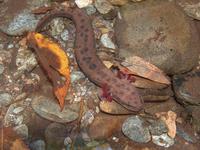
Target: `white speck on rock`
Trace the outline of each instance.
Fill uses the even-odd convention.
[[[116,48],[115,45],[109,37],[108,33],[106,33],[102,35],[101,38],[101,42],[103,45],[104,46],[108,48],[115,49]]]

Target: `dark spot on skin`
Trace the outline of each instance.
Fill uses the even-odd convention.
[[[79,17],[83,15],[80,13],[77,14]]]
[[[113,78],[112,80],[115,84],[117,81],[117,79]]]
[[[83,37],[84,35],[84,33],[81,33],[80,36]]]
[[[85,26],[81,25],[80,28],[83,29],[84,27]]]
[[[84,22],[86,20],[82,19],[81,18],[81,22]]]
[[[85,48],[84,51],[87,52],[88,50],[88,48]]]
[[[90,63],[89,68],[92,70],[96,69],[97,65],[96,67],[96,64],[91,64]]]
[[[131,92],[132,95],[136,95],[135,94],[134,90],[133,92]]]
[[[89,63],[90,63],[92,58],[90,57],[83,57],[83,59],[82,60],[88,64]]]
[[[88,40],[88,38],[85,37],[84,40],[86,43]]]
[[[86,27],[85,32],[88,32],[90,30],[87,28]]]

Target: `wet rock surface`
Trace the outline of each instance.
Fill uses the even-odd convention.
[[[169,74],[173,74],[185,72],[191,69],[197,63],[198,55],[198,35],[195,35],[196,31],[195,28],[189,18],[187,18],[183,12],[172,2],[164,1],[156,1],[146,1],[139,3],[131,3],[123,6],[120,10],[121,14],[121,18],[118,19],[115,25],[116,37],[120,50],[119,55],[123,57],[129,57],[133,55],[139,56],[147,60]]]
[[[187,74],[179,75],[174,76],[173,79],[174,84],[173,84],[176,96],[178,101],[183,104],[188,105],[200,105],[200,93],[199,89],[200,77],[200,73],[197,69],[197,71],[188,73]]]
[[[37,96],[39,97],[35,97],[32,102],[32,108],[34,109],[36,113],[45,118],[49,120],[57,122],[64,123],[70,122],[76,120],[78,117],[79,108],[79,104],[77,103],[69,105],[67,105],[60,113],[60,109],[59,105],[57,105],[55,100],[51,99],[50,99],[47,97],[41,96]]]
[[[147,57],[146,61],[150,61],[155,60],[160,65],[164,72],[159,74],[154,67],[150,68],[143,66],[143,69],[138,69],[134,75],[136,80],[133,84],[137,87],[142,99],[145,100],[144,109],[139,112],[131,112],[119,104],[114,101],[100,101],[98,93],[97,86],[90,82],[80,69],[77,64],[74,52],[76,49],[74,45],[74,39],[76,35],[76,30],[74,25],[71,21],[61,18],[57,18],[48,24],[42,34],[60,44],[69,57],[71,78],[71,84],[67,95],[65,98],[65,106],[62,112],[53,91],[53,87],[46,73],[42,68],[34,51],[29,50],[26,45],[24,31],[34,29],[35,23],[42,15],[33,15],[30,11],[41,6],[51,6],[55,7],[53,1],[39,0],[34,1],[20,0],[16,2],[9,0],[0,1],[0,21],[1,25],[0,30],[10,35],[0,32],[0,117],[1,130],[4,134],[4,145],[18,146],[22,143],[32,150],[76,149],[111,150],[155,150],[166,149],[175,150],[179,149],[192,150],[198,150],[200,146],[199,139],[200,123],[199,119],[198,88],[198,67],[190,73],[167,77],[165,73],[173,74],[183,72],[192,66],[199,54],[193,50],[191,35],[192,37],[193,32],[189,34],[189,26],[188,17],[176,6],[171,2],[160,0],[150,0],[146,1],[136,0],[126,1],[128,0],[78,0],[74,1],[90,16],[95,34],[96,49],[98,55],[108,68],[119,64],[132,69],[123,64],[130,64],[128,57],[135,59],[132,55],[139,51]],[[133,37],[116,34],[118,36],[116,41],[114,37],[115,32],[120,32],[114,28],[115,21],[124,16],[123,10],[128,7],[132,8],[127,18],[131,25],[137,25],[137,28],[131,28],[136,32],[130,32]],[[117,45],[121,46],[123,39],[131,44],[130,48],[118,49]],[[56,7],[60,5],[71,6],[71,1],[57,0]],[[181,0],[182,3],[189,2],[187,5],[193,5],[192,1],[199,2],[196,0]],[[163,83],[162,77],[170,78],[168,83]],[[144,76],[138,76],[137,72],[142,71]],[[48,8],[41,7],[38,11],[42,11]],[[138,43],[134,45],[133,38]],[[169,52],[170,47],[175,51]],[[156,19],[147,19],[156,16]],[[10,134],[7,129],[13,130]],[[174,82],[170,85],[171,78]],[[192,8],[191,13],[196,12]],[[21,143],[15,143],[18,139]],[[12,35],[23,35],[21,36],[10,36]],[[134,63],[140,66],[142,64]],[[194,22],[198,25],[198,21]],[[125,55],[126,59],[122,59]]]
[[[0,5],[1,9],[0,21],[1,20],[0,30],[4,32],[9,35],[21,35],[26,31],[34,30],[37,24],[38,20],[34,15],[30,13],[30,11],[37,7],[41,6],[45,4],[48,4],[48,0],[41,0],[43,1],[38,0],[34,1],[22,0],[14,2],[11,0],[6,1]],[[11,5],[16,6],[13,10],[12,8]],[[20,3],[21,5],[18,4]]]
[[[123,133],[132,140],[136,142],[142,143],[146,143],[150,141],[151,139],[151,137],[149,131],[147,127],[145,127],[143,119],[137,116],[136,116],[128,118],[123,124],[122,129],[122,131]]]

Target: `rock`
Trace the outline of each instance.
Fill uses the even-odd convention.
[[[138,76],[134,76],[135,80],[135,82],[133,83],[136,87],[140,88],[151,89],[162,89],[167,88],[168,85],[152,81]]]
[[[148,120],[149,123],[150,121],[149,130],[152,136],[153,135],[160,135],[164,133],[167,133],[168,130],[166,125],[165,124],[162,120]]]
[[[158,136],[157,135],[153,135],[152,138],[152,142],[157,145],[162,146],[166,148],[167,148],[173,145],[174,143],[174,139],[169,137],[167,134],[163,134]]]
[[[105,14],[109,13],[113,8],[114,10],[114,8],[109,1],[105,0],[96,0],[94,4],[95,4],[95,6],[97,9],[101,14]]]
[[[108,0],[111,4],[119,6],[125,5],[128,1],[129,0]]]
[[[23,107],[18,107],[14,109],[13,112],[14,114],[18,114],[22,112],[24,109]]]
[[[107,143],[103,144],[102,144],[91,149],[92,150],[112,150],[111,146]]]
[[[150,102],[152,101],[157,102],[155,101],[159,102],[169,100],[171,96],[172,97],[173,96],[173,92],[170,87],[169,88],[161,89],[163,90],[151,89],[139,89],[139,88],[137,89],[143,100],[147,102],[149,101]]]
[[[96,7],[95,9],[94,5],[89,5],[86,7],[86,11],[88,15],[92,15],[92,14],[96,13]]]
[[[200,105],[200,93],[199,89],[200,79],[200,71],[194,71],[196,72],[192,72],[181,75],[177,75],[173,76],[173,85],[176,97],[177,97],[178,102],[185,105]]]
[[[63,32],[65,28],[65,26],[63,18],[54,18],[56,19],[52,20],[52,23],[50,25],[51,28],[50,33],[54,38],[58,38],[55,36],[59,36],[62,32],[63,34]]]
[[[131,114],[136,113],[131,111],[130,111],[125,108],[121,105],[114,101],[114,100],[111,102],[105,100],[101,100],[99,106],[101,111],[102,111],[109,114],[120,115]]]
[[[122,121],[124,120],[124,116],[113,116],[100,113],[95,117],[95,118],[92,124],[89,126],[88,131],[89,136],[93,139],[99,140],[107,138],[111,136],[112,136],[112,134],[116,133],[116,132],[121,130]]]
[[[80,8],[83,8],[88,6],[88,5],[92,4],[93,1],[91,0],[75,0],[76,5]]]
[[[191,115],[192,125],[193,127],[197,133],[200,132],[200,117],[199,119],[200,111],[200,106],[194,106],[190,105],[192,106],[187,106],[186,109],[189,113],[190,117]]]
[[[174,138],[175,138],[176,134],[176,123],[177,115],[176,113],[172,111],[167,111],[169,112],[162,112],[156,113],[156,116],[159,118],[166,124],[168,131],[167,133],[169,137]]]
[[[104,34],[102,35],[100,41],[101,39],[101,43],[102,43],[104,47],[114,49],[116,48],[114,44],[110,38],[107,32],[106,34]]]
[[[85,75],[80,71],[72,71],[70,76],[71,80],[71,83],[77,82],[78,80],[86,78],[85,77]]]
[[[49,150],[62,149],[62,148],[64,145],[64,140],[67,135],[66,134],[67,131],[65,126],[61,124],[57,123],[52,123],[46,128],[45,133],[45,140],[47,145],[47,149]]]
[[[0,75],[3,73],[5,68],[4,67],[1,63],[0,65]]]
[[[28,128],[26,124],[23,124],[19,125],[15,127],[14,126],[14,131],[23,139],[25,140],[28,139]]]
[[[130,117],[126,120],[125,121],[122,126],[122,131],[124,134],[126,136],[132,140],[136,142],[142,143],[146,143],[150,141],[151,139],[150,133],[148,129],[148,127],[145,127],[144,122],[144,121],[141,117],[137,116],[134,116]]]
[[[35,140],[37,141],[33,141],[30,145],[30,149],[33,150],[45,150],[45,142],[42,140]]]
[[[195,19],[200,20],[200,1],[199,3],[187,4],[189,3],[183,4],[181,4],[181,5],[188,16],[189,16]]]
[[[195,143],[198,141],[196,139],[187,133],[182,129],[178,127],[177,126],[177,130],[175,131],[177,131],[177,135],[181,137],[185,140],[190,143]]]
[[[92,123],[94,119],[94,111],[93,110],[89,110],[86,112],[85,113],[82,117],[81,120],[81,125],[82,127],[86,127]]]
[[[148,114],[156,115],[155,114],[155,113],[162,112],[166,112],[170,110],[177,112],[180,112],[180,108],[181,109],[183,108],[179,105],[177,103],[173,98],[170,98],[170,99],[164,102],[158,103],[146,103],[144,106],[144,111]]]
[[[12,101],[12,96],[8,93],[0,93],[0,108],[3,107],[8,106]]]
[[[32,107],[36,113],[42,117],[52,121],[63,123],[65,123],[73,121],[77,119],[79,115],[79,110],[80,106],[79,103],[69,104],[65,104],[65,106],[63,110],[61,112],[59,105],[56,100],[46,97],[37,95],[37,96],[34,97],[32,101]]]
[[[1,4],[0,10],[0,14],[2,14],[0,17],[1,22],[0,29],[1,30],[7,34],[16,36],[17,35],[22,35],[24,32],[29,31],[33,31],[35,28],[37,24],[39,17],[37,20],[36,18],[31,12],[34,8],[42,6],[46,4],[50,4],[48,0],[37,0],[33,1],[25,0],[21,0],[13,2],[12,0],[7,0],[7,1]],[[14,6],[14,10],[13,8]]]
[[[28,71],[28,72],[32,70],[38,63],[36,59],[36,57],[34,53],[29,49],[23,47],[19,48],[16,58],[17,73],[16,71],[15,76],[19,76],[23,73],[25,72],[23,71]]]
[[[150,0],[139,3],[132,3],[125,5],[121,7],[121,14],[116,21],[115,26],[116,39],[120,49],[119,56],[127,58],[135,55],[141,57],[146,60],[155,65],[166,73],[171,74],[183,73],[189,70],[197,63],[198,57],[199,38],[196,32],[197,32],[193,22],[172,2],[167,1],[163,0]]]
[[[69,40],[69,32],[66,28],[60,35],[62,40],[65,41]]]

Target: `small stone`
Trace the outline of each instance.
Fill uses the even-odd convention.
[[[125,118],[125,116],[113,116],[105,114],[100,113],[96,115],[94,121],[90,125],[88,131],[89,136],[93,139],[98,140],[104,139],[109,137],[113,134],[119,131],[121,131],[121,128],[122,122]]]
[[[16,58],[16,66],[18,67],[17,69],[17,73],[15,75],[19,76],[23,73],[25,72],[23,71],[31,71],[38,63],[36,59],[35,54],[29,49],[27,49],[22,47],[20,48],[19,48]]]
[[[101,43],[102,43],[104,47],[114,49],[116,48],[115,45],[110,38],[108,34],[109,33],[106,33],[102,35],[100,41],[101,39]]]
[[[1,63],[0,66],[0,76],[4,71],[4,67]]]
[[[45,150],[45,142],[42,140],[35,140],[37,141],[33,141],[30,145],[30,149],[33,150]]]
[[[101,14],[105,14],[109,13],[113,8],[114,10],[114,8],[109,1],[105,0],[96,0],[95,2],[95,6],[97,9]]]
[[[94,5],[89,5],[86,7],[86,11],[88,15],[92,15],[92,14],[96,13],[96,7],[95,9]]]
[[[0,93],[0,108],[6,106],[8,106],[12,101],[12,96],[8,93]]]
[[[24,109],[23,107],[18,107],[14,109],[13,112],[14,114],[18,114],[22,112]]]
[[[80,8],[83,8],[88,6],[88,5],[92,4],[93,1],[91,0],[75,0],[76,5]]]
[[[148,120],[148,122],[150,122],[149,130],[152,136],[153,135],[160,135],[164,133],[167,133],[168,130],[165,124],[162,120]]]
[[[15,46],[13,44],[9,44],[7,48],[10,49],[11,49]]]
[[[94,111],[93,110],[89,110],[86,112],[85,113],[82,117],[81,121],[81,125],[82,127],[86,127],[93,122],[94,118]]]
[[[69,32],[66,28],[61,34],[61,38],[64,42],[65,41],[69,40]]]
[[[64,140],[64,145],[66,146],[72,143],[72,139],[70,137],[66,137]]]
[[[109,144],[107,143],[100,145],[93,148],[90,150],[113,150]]]
[[[26,124],[22,124],[20,125],[19,125],[15,127],[14,128],[14,132],[15,130],[17,134],[23,139],[28,139],[28,128]]]
[[[21,115],[19,116],[14,116],[14,124],[17,125],[21,125],[24,119],[25,118]]]
[[[126,136],[132,140],[136,142],[142,143],[146,143],[150,141],[151,139],[150,133],[148,129],[148,127],[145,127],[144,122],[144,121],[141,117],[137,116],[132,116],[134,117],[130,117],[126,120],[125,121],[122,126],[122,131],[124,134]]]
[[[5,26],[1,26],[0,29],[9,35],[14,35],[14,36],[18,35],[22,35],[24,32],[29,31],[33,31],[35,28],[38,22],[38,18],[37,20],[34,15],[30,13],[29,14],[26,10],[26,12],[23,12],[19,14],[11,21],[9,25]]]
[[[71,83],[75,82],[81,79],[84,79],[85,77],[85,76],[82,72],[78,71],[75,71],[71,72],[70,79],[71,77]]]
[[[173,145],[174,143],[174,139],[169,137],[167,134],[163,134],[159,136],[155,135],[152,135],[152,142],[157,145],[162,146],[166,148],[167,148]]]
[[[45,140],[47,145],[47,149],[50,150],[56,150],[61,149],[64,145],[64,140],[66,136],[66,133],[67,131],[65,126],[61,124],[57,123],[50,123],[52,124],[48,125],[45,131]]]
[[[54,19],[50,25],[51,27],[51,35],[56,38],[56,36],[60,35],[64,30],[65,27],[64,22],[62,18],[58,18]]]
[[[105,113],[117,115],[133,114],[134,112],[128,110],[121,105],[114,101],[110,102],[105,100],[101,100],[99,106],[101,111],[105,112]]]
[[[63,123],[69,122],[73,121],[77,119],[79,115],[79,110],[80,106],[79,103],[70,104],[65,104],[64,108],[61,112],[60,109],[60,107],[56,100],[55,99],[51,99],[47,97],[41,96],[35,96],[32,101],[31,105],[35,112],[42,117],[52,121]]]

